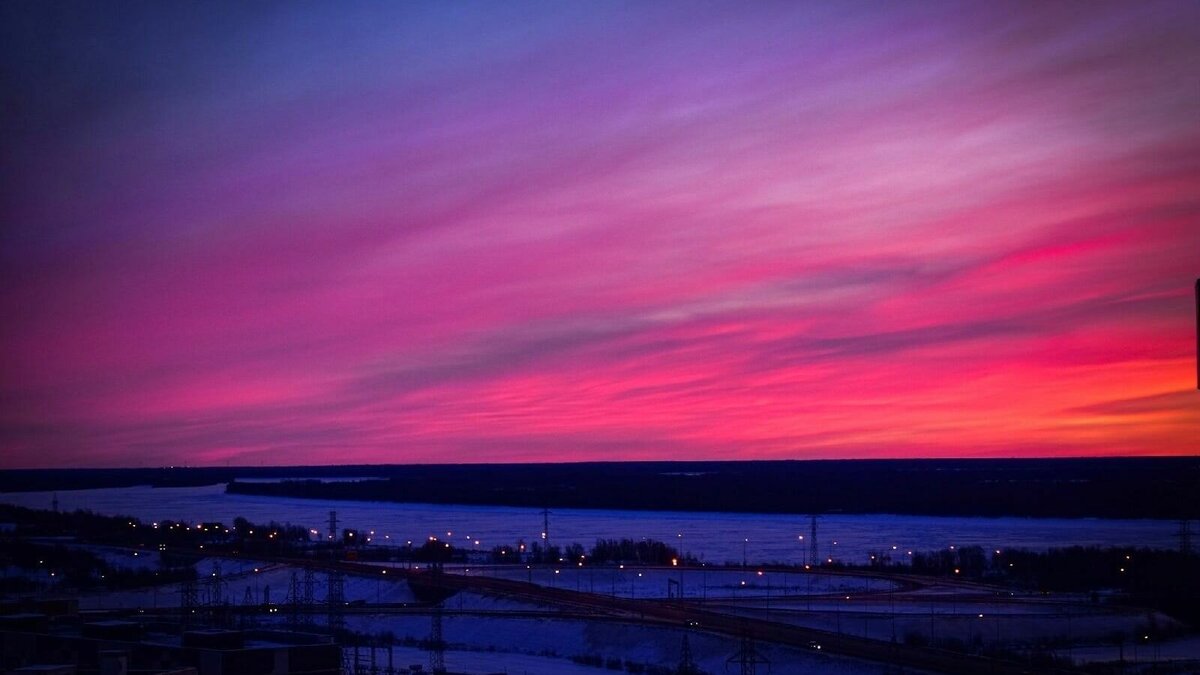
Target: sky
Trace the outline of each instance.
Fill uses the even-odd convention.
[[[0,468],[49,467],[639,460],[1200,455],[1193,285],[1200,268],[1200,10],[1198,2],[765,2],[379,3],[41,2],[0,2]]]

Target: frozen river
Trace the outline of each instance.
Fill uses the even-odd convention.
[[[538,541],[542,530],[542,516],[539,510],[524,508],[314,500],[224,493],[224,485],[180,488],[129,487],[58,492],[57,496],[61,510],[88,509],[104,514],[133,516],[148,521],[169,520],[230,522],[239,515],[253,522],[279,521],[325,531],[330,510],[337,511],[339,526],[376,531],[375,539],[397,544],[436,536],[459,547],[486,550],[498,545]],[[908,552],[977,545],[990,549],[1018,547],[1036,549],[1074,545],[1125,546],[1172,548],[1177,546],[1175,522],[1157,520],[1005,518],[827,514],[818,519],[818,549],[822,559],[865,564],[871,552],[884,552],[902,561]],[[550,539],[556,546],[577,542],[589,548],[598,538],[646,538],[664,541],[709,563],[800,563],[806,559],[811,538],[809,517],[799,515],[556,509],[550,514]],[[0,501],[35,508],[50,508],[55,495],[47,492],[0,493]]]

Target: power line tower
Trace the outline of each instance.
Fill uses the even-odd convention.
[[[252,614],[252,607],[256,604],[257,600],[255,593],[251,586],[246,585],[242,603],[243,609],[237,614],[239,627],[243,630],[247,629],[253,626],[255,620]]]
[[[287,598],[289,613],[289,622],[294,630],[300,623],[299,609],[301,601],[299,575],[294,568],[290,573],[288,597]]]
[[[345,607],[344,592],[344,574],[339,570],[333,569],[327,573],[327,594],[326,598],[328,627],[333,632],[338,632],[344,629],[345,625],[344,611]]]
[[[336,633],[344,629],[344,610],[345,606],[344,591],[344,574],[336,567],[338,555],[335,548],[331,548],[330,553],[333,564],[326,575],[327,585],[326,603],[327,617],[327,624],[330,631]],[[338,540],[338,523],[336,511],[329,511],[328,534],[331,543],[336,544]]]
[[[752,638],[748,633],[742,637],[738,651],[726,660],[726,669],[731,663],[740,666],[740,675],[756,675],[758,665],[765,665],[770,672],[770,660],[758,653]]]
[[[543,555],[549,555],[550,540],[549,535],[549,516],[551,512],[547,508],[543,508],[542,512],[543,518],[543,529],[541,535],[543,542]]]
[[[181,600],[182,622],[184,626],[190,625],[193,617],[196,613],[196,609],[199,604],[199,595],[196,583],[194,579],[188,579],[181,584],[180,589]]]
[[[211,574],[207,581],[208,599],[209,606],[216,606],[224,604],[223,589],[224,583],[220,561],[214,561]]]
[[[314,598],[314,592],[317,588],[317,574],[313,572],[311,567],[304,567],[304,595],[301,596],[301,603],[304,603],[304,623],[312,623],[312,607],[318,602]]]
[[[443,607],[440,602],[433,609],[431,616],[431,624],[430,637],[428,642],[430,669],[432,673],[447,673],[444,658],[446,645],[443,634]]]
[[[676,670],[676,675],[700,675],[700,671],[693,658],[688,636],[685,634],[682,639],[681,654],[680,660]]]

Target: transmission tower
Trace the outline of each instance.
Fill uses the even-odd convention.
[[[304,573],[302,603],[309,606],[315,604],[315,574],[312,568],[305,568]]]
[[[429,653],[430,669],[432,673],[447,673],[444,660],[445,644],[443,633],[443,607],[440,603],[433,608],[431,616],[431,626],[429,642]]]
[[[293,628],[299,625],[300,585],[298,572],[294,569],[290,571],[289,590],[287,596],[287,601],[289,612],[289,622]]]
[[[212,606],[217,606],[224,603],[223,590],[224,583],[220,561],[214,561],[211,576],[207,579],[208,595],[208,604]]]
[[[251,586],[247,584],[242,602],[243,610],[237,613],[239,626],[243,631],[253,626],[255,619],[252,613],[251,608],[255,605],[257,600],[255,592]]]
[[[181,607],[184,626],[188,625],[196,611],[196,607],[199,605],[197,585],[193,579],[188,579],[180,585]]]
[[[740,666],[740,675],[756,675],[758,665],[765,665],[770,672],[770,660],[758,653],[753,639],[747,634],[742,637],[738,651],[726,660],[726,669],[731,663]]]
[[[328,536],[330,541],[336,543],[338,540],[338,524],[336,511],[333,510],[329,511],[328,530]]]
[[[543,518],[543,529],[541,534],[543,542],[543,554],[547,556],[549,555],[550,541],[549,518],[550,512],[547,508],[543,508],[542,512]]]
[[[304,567],[304,585],[301,586],[300,600],[300,604],[304,606],[304,613],[300,620],[305,623],[312,623],[312,605],[317,603],[312,599],[317,586],[317,575],[314,574],[311,567]]]
[[[339,570],[330,570],[327,575],[327,594],[326,598],[328,627],[331,631],[336,632],[342,630],[345,624],[344,610],[345,606],[344,595],[344,574]]]
[[[685,634],[682,639],[681,654],[680,661],[676,671],[676,675],[699,675],[700,671],[693,658],[688,636]]]

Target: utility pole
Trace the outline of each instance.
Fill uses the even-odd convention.
[[[436,674],[445,674],[446,670],[444,658],[446,646],[443,635],[443,605],[439,602],[433,609],[431,617],[431,627],[429,645],[430,671]]]
[[[336,545],[338,541],[337,532],[338,523],[336,512],[332,509],[329,513],[329,538],[335,546],[330,548],[331,559],[333,563],[326,576],[327,584],[326,604],[327,616],[327,623],[330,631],[336,634],[345,627],[344,618],[345,601],[344,597],[344,573],[336,567],[338,556]]]
[[[814,568],[819,567],[819,551],[817,535],[817,516],[813,513],[810,517],[810,533],[809,552],[810,566]]]
[[[335,634],[345,628],[344,611],[345,607],[344,592],[344,573],[338,569],[331,569],[327,575],[327,594],[326,598],[327,622],[330,631]]]
[[[693,658],[688,636],[685,634],[682,639],[681,654],[680,661],[676,671],[676,675],[699,675],[699,670]]]

